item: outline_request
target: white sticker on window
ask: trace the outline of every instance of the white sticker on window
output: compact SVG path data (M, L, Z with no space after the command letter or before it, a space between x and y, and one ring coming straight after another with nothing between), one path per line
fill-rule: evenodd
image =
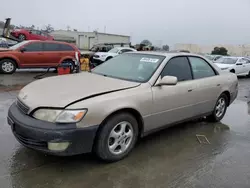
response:
M160 60L159 59L151 58L143 58L139 61L144 62L152 63L156 63Z

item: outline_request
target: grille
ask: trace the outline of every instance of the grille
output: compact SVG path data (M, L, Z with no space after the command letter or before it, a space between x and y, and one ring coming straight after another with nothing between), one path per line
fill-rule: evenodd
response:
M47 143L43 141L40 141L25 137L20 135L16 133L15 132L15 137L22 143L25 145L36 147L40 147L43 148L47 147Z
M16 103L17 107L25 114L27 114L29 110L29 107L23 103L18 99Z

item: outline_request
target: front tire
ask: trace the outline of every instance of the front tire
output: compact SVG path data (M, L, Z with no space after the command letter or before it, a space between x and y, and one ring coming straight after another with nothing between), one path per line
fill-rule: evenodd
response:
M97 136L97 139L95 145L95 152L99 158L105 161L112 162L118 161L122 159L127 156L134 147L135 144L137 140L138 134L138 124L136 120L133 116L128 113L121 113L114 115L107 120L103 125Z
M5 74L12 74L16 71L17 65L16 67L16 62L14 60L8 59L4 59L0 61L0 72L4 73Z
M224 94L221 94L216 103L213 113L209 116L208 115L208 120L212 121L213 122L219 122L224 116L226 112L229 100L226 94L222 93Z

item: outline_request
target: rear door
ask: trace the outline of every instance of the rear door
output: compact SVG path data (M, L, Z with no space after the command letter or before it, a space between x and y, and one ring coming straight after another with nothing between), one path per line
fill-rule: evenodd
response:
M60 59L68 57L72 57L74 60L75 56L75 51L76 51L72 46L65 44L59 44L59 49Z
M188 58L191 65L192 70L193 74L193 78L195 82L196 86L195 85L196 90L195 94L196 94L193 111L195 116L198 115L207 113L212 111L214 107L218 97L219 97L221 89L221 79L217 72L213 68L206 60L200 57L192 56L194 57L190 56Z
M24 52L19 52L20 65L23 67L31 68L34 67L43 67L44 65L43 63L45 59L44 58L43 47L43 43L41 42L34 42L30 43L27 43L29 44L22 46L26 49L25 50Z

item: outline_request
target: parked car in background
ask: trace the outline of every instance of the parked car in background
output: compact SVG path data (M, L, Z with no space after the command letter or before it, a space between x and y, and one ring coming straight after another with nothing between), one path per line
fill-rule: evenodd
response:
M0 48L8 48L9 47L8 43L6 39L0 37Z
M47 33L43 31L37 30L32 30L20 29L16 29L11 32L11 35L15 37L16 39L17 37L20 41L27 40L54 40L54 38L50 35Z
M117 161L127 156L134 147L137 139L163 128L171 126L184 121L205 116L212 121L220 121L224 116L229 105L235 100L238 90L238 82L236 74L222 73L220 69L201 56L189 53L132 52L120 55L102 64L91 71L79 74L53 77L33 82L22 89L19 94L17 100L11 106L8 113L8 122L11 126L14 135L19 142L25 146L33 149L54 155L74 155L94 151L101 160L111 161Z
M220 55L207 55L209 54L205 55L206 58L214 62L215 61L216 61L222 57L224 56Z
M216 61L215 62L215 63L220 69L224 71L228 71L234 73L239 76L250 76L250 59L243 57L228 57L224 56L226 57L222 57Z
M41 68L56 67L64 61L73 62L75 58L75 52L78 52L80 59L80 52L77 47L71 44L63 42L51 41L38 41L32 40L30 41L24 41L13 46L7 49L0 50L0 72L8 74L13 74L18 67L19 69L26 68Z
M127 52L131 52L136 51L135 49L127 47L116 47L107 52L98 52L94 54L93 59L93 63L97 65L98 65L116 56Z

